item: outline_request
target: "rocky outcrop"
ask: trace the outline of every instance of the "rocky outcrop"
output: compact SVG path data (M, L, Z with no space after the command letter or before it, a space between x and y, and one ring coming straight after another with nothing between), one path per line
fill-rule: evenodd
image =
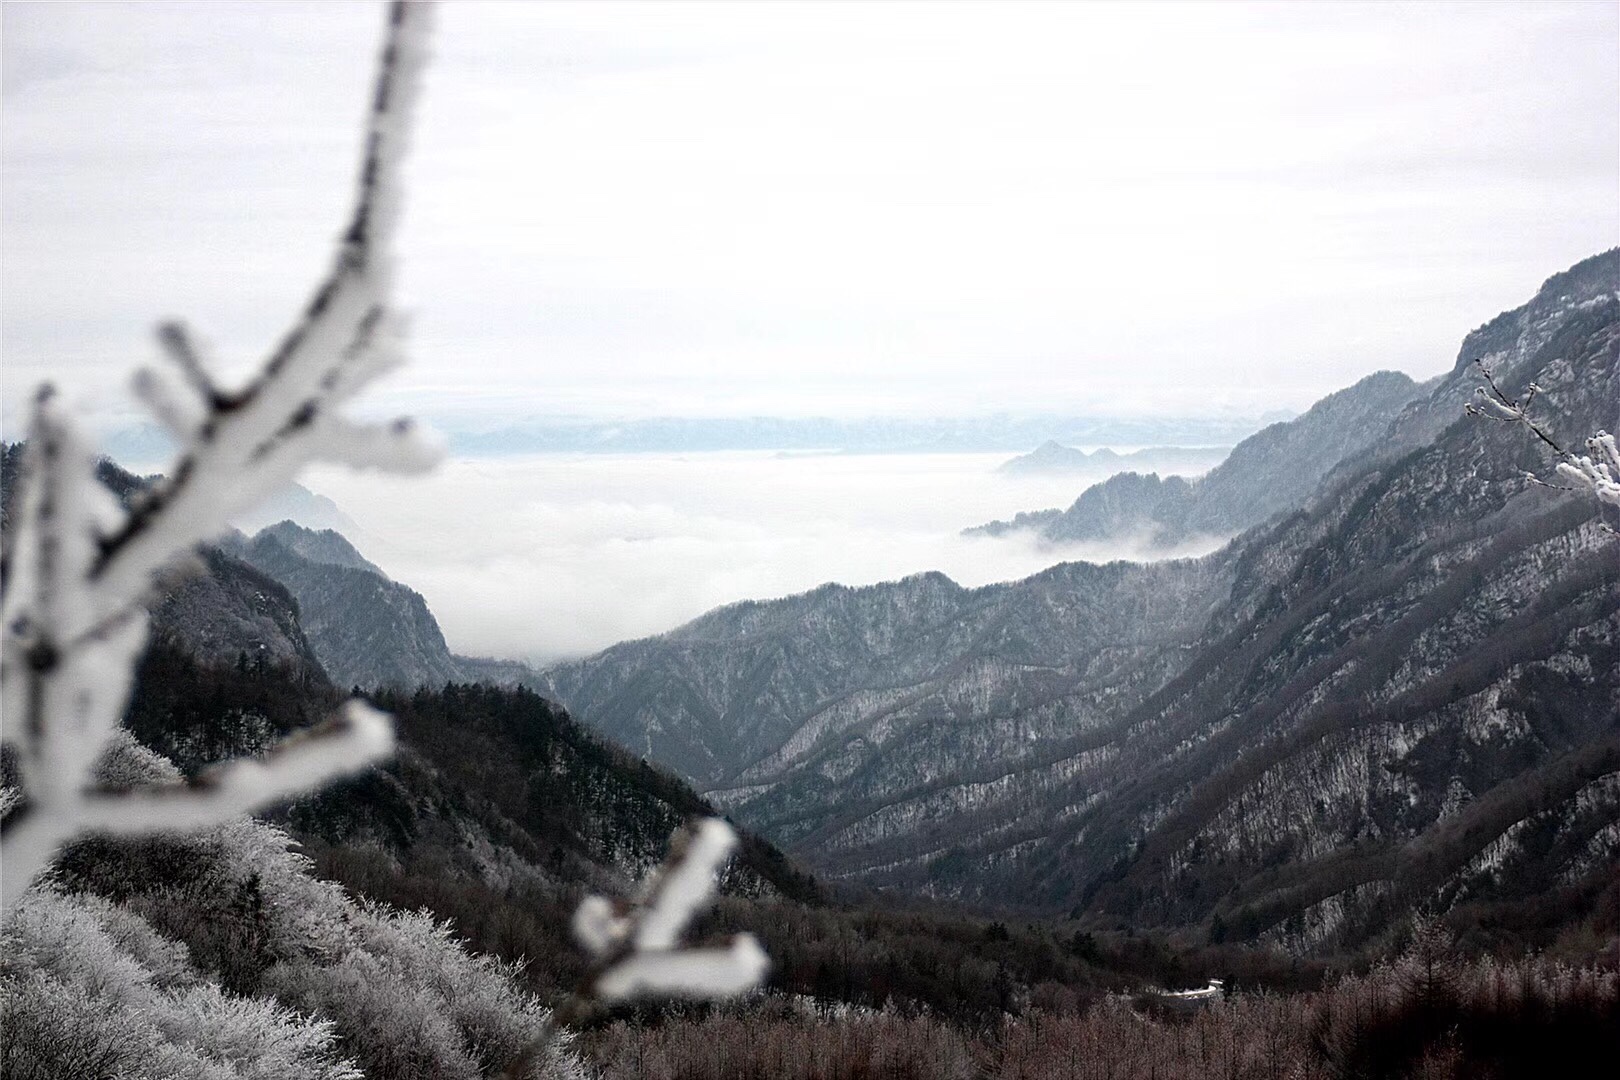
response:
M533 670L519 661L472 658L453 654L423 597L408 586L393 581L335 530L313 530L285 520L248 537L237 536L225 543L233 554L285 586L297 600L303 626L313 649L336 684L343 687L410 689L442 686L448 682L535 686L538 681Z
M330 677L340 686L411 688L463 680L463 676L421 594L390 580L333 531L315 532L287 521L231 545L234 554L284 585L298 601L303 627Z

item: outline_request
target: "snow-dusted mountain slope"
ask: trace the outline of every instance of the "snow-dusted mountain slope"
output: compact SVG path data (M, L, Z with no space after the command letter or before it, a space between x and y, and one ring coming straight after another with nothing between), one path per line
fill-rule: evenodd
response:
M859 759L898 738L915 753L932 753L946 769L979 752L1001 762L1005 751L999 739L979 739L979 751L958 744L962 723L992 712L1022 712L1033 727L1013 743L1064 732L1079 720L1068 716L1035 716L1036 706L1095 688L1111 697L1141 695L1174 669L1229 580L1230 561L1216 558L1197 563L1062 565L1020 582L966 590L937 572L858 590L832 584L794 598L727 606L659 638L621 644L589 660L555 666L545 673L552 690L606 730L631 736L625 743L712 786L769 786L791 775L815 785L829 803L839 802L841 783ZM902 765L897 783L924 767L913 760Z
M856 591L832 586L785 600L723 608L663 637L628 643L547 673L554 693L584 720L698 780L740 818L788 845L824 872L914 891L1082 913L1095 920L1202 927L1216 935L1281 935L1314 945L1375 935L1391 905L1525 905L1564 889L1569 903L1591 902L1620 854L1620 550L1591 501L1524 481L1551 464L1529 433L1461 414L1483 356L1511 391L1538 382L1543 419L1565 441L1620 422L1620 252L1610 251L1551 279L1530 303L1470 334L1455 368L1341 457L1299 509L1254 528L1209 558L1144 566L1062 566L1022 582L967 591L934 574Z
M249 537L233 537L224 543L226 551L284 585L297 602L302 627L314 652L333 681L341 687L408 689L443 686L447 682L485 682L499 686L533 682L533 673L522 663L464 657L452 653L438 624L420 593L392 580L334 530L312 530L285 520Z

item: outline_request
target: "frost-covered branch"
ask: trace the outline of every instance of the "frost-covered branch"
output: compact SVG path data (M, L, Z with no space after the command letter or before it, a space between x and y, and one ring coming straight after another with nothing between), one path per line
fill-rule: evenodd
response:
M1466 414L1506 423L1524 425L1561 459L1568 458L1568 452L1538 423L1531 417L1528 409L1542 389L1536 384L1531 383L1522 402L1511 397L1501 389L1490 368L1482 360L1476 359L1474 364L1484 380L1484 385L1477 387L1472 400L1463 407Z
M1524 426L1557 457L1556 472L1567 484L1552 484L1531 473L1524 474L1527 482L1561 490L1591 492L1601 504L1620 507L1620 455L1614 435L1600 431L1585 441L1588 454L1574 453L1563 446L1528 412L1541 388L1532 382L1521 402L1501 389L1489 367L1479 360L1474 361L1484 380L1484 385L1476 388L1474 399L1464 407L1467 414L1504 423Z
M393 268L391 244L400 204L400 165L424 59L429 9L425 4L396 2L389 7L384 45L368 115L356 202L331 269L260 371L239 389L222 388L190 332L177 322L160 326L157 337L173 369L145 368L135 375L134 392L181 447L167 475L122 508L96 478L94 450L81 425L48 385L36 395L15 497L16 511L0 559L0 707L21 780L22 800L5 818L0 841L0 905L9 908L63 842L84 831L138 832L206 827L296 794L385 757L392 749L392 730L384 716L353 702L334 720L293 738L259 762L233 762L185 789L115 794L93 790L92 770L123 714L149 623L145 608L163 575L189 559L197 545L224 532L230 519L285 485L306 465L318 460L398 472L424 471L439 452L405 420L373 427L346 419L339 410L367 384L400 362L399 323L388 304Z
M1574 484L1589 487L1599 501L1620 508L1620 453L1615 435L1600 431L1586 442L1590 455L1571 455L1557 466L1558 474Z
M177 321L159 326L158 339L168 365L138 370L132 384L137 397L180 446L168 474L122 507L97 479L95 451L81 424L47 385L36 396L8 533L0 557L0 705L21 785L0 790L0 905L6 913L65 842L87 832L124 834L208 828L301 793L387 757L394 745L390 719L356 700L328 722L289 738L259 760L233 760L205 773L193 784L119 790L95 785L95 767L117 732L148 631L147 605L164 582L235 516L287 484L302 467L318 460L406 473L430 468L438 455L407 420L368 426L340 411L365 385L400 363L399 321L388 305L393 265L390 246L399 206L400 163L425 51L426 5L396 1L392 5L369 118L355 207L328 275L257 374L239 388L222 386L195 335ZM598 1005L650 995L722 997L758 986L769 962L752 935L739 935L723 948L686 948L680 941L695 914L708 903L736 838L727 824L715 818L676 833L670 857L627 902L588 896L574 918L574 932L593 959L589 974L512 1063L508 1076L525 1076L561 1030Z
M592 964L570 996L554 1010L546 1026L502 1074L512 1080L523 1076L558 1030L587 1016L595 1006L653 996L676 996L704 999L731 996L758 987L768 970L769 960L752 934L738 934L724 947L687 948L679 940L692 920L712 899L720 874L736 843L736 833L722 819L708 818L676 832L668 859L644 880L633 898L620 901L597 895L586 896L571 922L576 939L592 958Z

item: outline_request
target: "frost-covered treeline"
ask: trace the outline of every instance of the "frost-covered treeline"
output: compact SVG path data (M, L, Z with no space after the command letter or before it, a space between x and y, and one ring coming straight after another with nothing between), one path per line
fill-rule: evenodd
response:
M890 1006L879 1009L818 1008L812 1001L769 1001L741 1011L673 1019L654 1027L617 1023L589 1038L586 1052L599 1058L610 1080L729 1080L736 1077L806 1080L981 1078L993 1080L1144 1080L1168 1077L1220 1077L1235 1080L1330 1080L1341 1077L1460 1079L1466 1077L1533 1078L1585 1074L1620 1051L1620 975L1533 958L1509 962L1462 959L1436 925L1420 923L1401 956L1318 991L1287 994L1237 992L1193 1006L1165 994L1112 994L1080 1008L1037 1006L985 1026L957 1025L930 1014Z
M0 1021L7 1033L0 1060L6 1077L116 1076L163 1078L261 1077L267 1080L492 1076L521 1053L549 1018L539 1000L515 988L511 966L466 952L445 924L426 912L408 913L354 900L335 884L315 879L285 833L264 823L241 819L205 831L130 839L92 838L69 847L46 883L27 892L6 922L0 966ZM525 1075L559 1078L583 1075L565 1042L553 1039ZM123 743L109 758L117 775L160 779L162 759Z

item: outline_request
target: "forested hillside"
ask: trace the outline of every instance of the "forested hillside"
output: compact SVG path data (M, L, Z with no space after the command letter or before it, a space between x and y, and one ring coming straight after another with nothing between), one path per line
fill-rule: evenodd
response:
M1566 444L1620 423L1620 252L1609 251L1549 280L1533 300L1469 336L1453 370L1333 469L1305 506L1201 560L1144 567L1062 567L1012 585L965 591L936 575L863 590L825 589L788 600L723 609L676 631L549 671L558 696L587 721L671 763L825 874L925 893L1075 912L1096 925L1161 925L1325 949L1378 937L1391 915L1423 904L1539 941L1612 905L1620 813L1616 736L1620 557L1593 501L1525 482L1552 463L1527 432L1462 415L1483 359L1514 393L1537 382L1541 414Z
M729 1075L741 1064L790 1077L812 1060L906 1076L1013 1076L1084 1059L1099 1068L1254 1072L1289 1060L1299 1075L1396 1075L1452 1044L1514 1076L1545 1065L1511 1055L1555 1033L1571 1062L1610 1047L1615 980L1531 963L1509 971L1463 960L1452 933L1475 955L1542 947L1578 957L1620 929L1620 557L1595 506L1522 478L1548 465L1523 430L1434 417L1473 391L1475 351L1513 391L1535 379L1544 423L1563 441L1614 423L1620 392L1620 256L1610 253L1554 280L1535 302L1475 334L1453 374L1394 420L1385 439L1340 463L1304 507L1199 560L1057 567L1024 581L970 591L935 573L863 590L829 586L787 601L732 605L667 635L547 672L547 684L624 725L643 757L605 741L528 688L464 682L466 674L530 681L524 668L453 657L420 597L383 575L340 536L283 524L202 552L194 573L167 584L126 721L134 742L107 766L118 783L157 782L265 747L320 720L344 695L325 674L340 659L399 725L393 763L277 810L270 819L190 838L80 842L7 932L12 955L2 970L13 1073L67 1060L42 1017L75 1014L85 1068L156 1061L183 1071L222 1053L171 1017L206 1015L220 1032L252 1002L255 1047L279 1046L287 1076L489 1073L584 968L563 928L584 889L620 893L658 861L673 826L713 805L654 761L708 780L712 798L809 858L838 901L760 836L748 836L705 932L751 929L773 956L772 997L725 1012L598 1015L552 1075L644 1062L694 1077ZM1217 977L1237 991L1289 990L1286 1001L1246 995L1192 1014L1151 989ZM1347 964L1406 949L1400 964L1339 982L1297 957L1314 952ZM894 911L893 892L1020 910L1021 920L930 907ZM126 497L143 482L104 463L103 480ZM1415 910L1444 911L1449 929L1412 930ZM126 965L113 1013L103 977L109 963ZM1170 1024L1136 1036L1155 1011Z

